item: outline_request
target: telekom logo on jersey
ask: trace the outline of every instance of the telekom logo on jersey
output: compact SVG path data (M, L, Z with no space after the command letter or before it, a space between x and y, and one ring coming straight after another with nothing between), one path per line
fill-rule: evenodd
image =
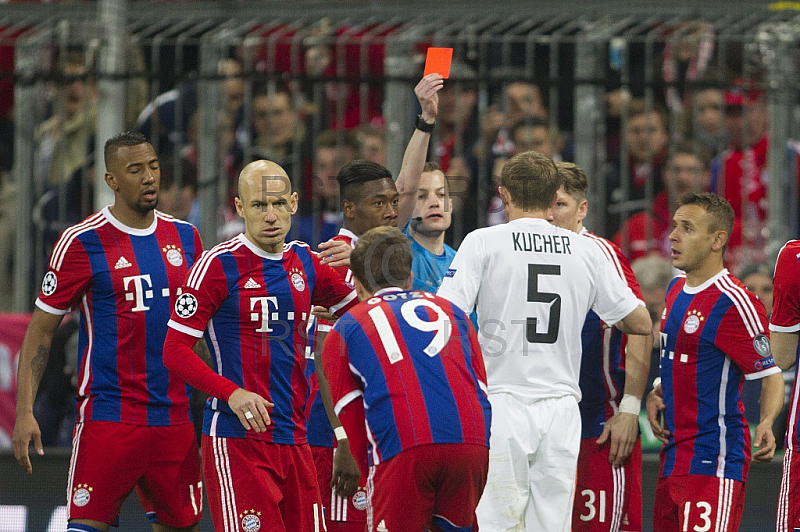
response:
M263 296L259 297L250 297L249 306L251 311L250 318L252 322L261 322L261 326L255 331L270 333L275 332L269 325L271 319L275 323L282 318L279 314L277 297L273 296ZM286 323L295 320L295 312L291 311L285 313L285 320L279 323ZM300 320L305 321L307 317L307 313L303 312ZM289 331L293 328L288 327Z
M151 277L148 273L147 275L135 275L122 278L125 291L125 297L126 301L133 301L134 305L130 311L137 312L146 311L150 309L146 304L146 300L152 299L154 296L153 286ZM170 294L169 286L161 289L161 296L169 298ZM181 295L181 289L178 287L177 295Z

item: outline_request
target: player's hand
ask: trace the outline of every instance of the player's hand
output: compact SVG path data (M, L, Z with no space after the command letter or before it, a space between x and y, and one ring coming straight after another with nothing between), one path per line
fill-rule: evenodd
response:
M754 448L759 450L753 452L752 457L756 462L765 463L771 461L774 455L776 448L776 443L771 424L765 422L759 424L756 428L753 444Z
M428 122L435 120L438 114L438 100L439 102L438 92L443 86L444 82L441 74L432 73L422 78L416 86L414 90L422 110L422 118Z
M15 458L22 467L28 474L32 474L32 466L29 456L29 445L32 440L35 448L38 455L42 456L44 453L41 437L41 432L38 424L32 412L17 417L14 427L12 440L14 449Z
M597 440L598 447L610 441L609 458L609 463L616 467L620 467L625 462L632 452L639 434L638 425L638 416L634 414L619 412L609 419L605 424L602 434Z
M649 423L654 434L662 443L666 444L670 435L669 431L662 427L661 421L662 413L666 407L663 398L661 385L660 384L648 394L646 401L646 410Z
M237 416L246 430L253 430L256 432L265 432L267 426L271 424L271 420L267 409L275 405L255 393L239 388L232 393L227 401L228 405Z
M334 240L330 240L319 244L321 264L328 264L333 267L350 266L350 256L352 252L352 248L348 243Z
M327 308L320 306L313 306L312 309L311 314L317 318L321 320L325 320L329 322L335 322L339 319L337 316L329 312Z
M345 498L354 494L358 488L360 473L357 463L351 452L348 441L344 439L338 442L338 447L334 450L333 471L330 486L339 496Z

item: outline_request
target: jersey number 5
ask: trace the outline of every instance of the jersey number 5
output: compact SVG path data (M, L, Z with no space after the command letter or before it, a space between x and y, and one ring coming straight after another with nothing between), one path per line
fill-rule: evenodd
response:
M537 333L537 317L530 317L526 318L526 337L528 342L550 344L555 343L557 339L560 325L561 299L560 294L539 292L538 281L539 275L560 275L560 265L528 264L528 283L527 302L545 303L550 305L550 314L546 333Z

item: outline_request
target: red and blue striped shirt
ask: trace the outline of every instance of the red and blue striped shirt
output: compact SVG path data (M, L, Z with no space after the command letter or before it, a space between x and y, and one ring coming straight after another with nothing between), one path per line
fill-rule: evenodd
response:
M338 320L325 340L323 363L337 414L349 403L362 397L366 414L367 432L371 447L370 463L376 465L407 449L424 444L475 444L488 446L491 416L487 394L485 369L475 329L463 311L446 300L430 293L389 288L380 291Z
M55 245L36 305L50 314L64 315L76 306L80 308L77 410L77 421L97 420L156 426L174 425L192 422L187 396L189 390L184 381L168 371L163 364L162 354L169 316L187 272L202 251L202 245L198 232L192 225L156 211L153 224L147 229L130 228L118 221L107 207L82 222L65 230Z
M282 253L266 253L241 234L205 253L190 272L169 322L170 331L167 337L167 364L194 386L212 396L207 403L204 418L204 433L211 436L249 438L282 444L306 444L304 407L308 392L308 383L304 375L307 322L313 305L328 307L332 313L342 314L356 303L356 295L330 266L320 264L318 257L305 243L293 242L284 245ZM225 402L233 391L240 387L260 395L275 405L269 410L272 423L263 434L246 430ZM212 372L188 348L204 335L214 364Z
M743 413L741 390L744 380L761 378L780 371L772 357L766 328L767 320L764 305L725 269L697 287L686 287L685 277L678 277L672 281L667 293L660 334L660 372L665 406L665 425L672 435L661 451L661 476L702 475L742 481L746 480L751 456L749 427Z

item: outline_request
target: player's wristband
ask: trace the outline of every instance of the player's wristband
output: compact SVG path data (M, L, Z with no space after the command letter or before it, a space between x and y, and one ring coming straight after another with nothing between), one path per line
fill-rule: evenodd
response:
M338 441L347 440L347 435L345 430L343 426L339 426L333 429L337 442Z
M652 387L653 388L654 388L658 387L661 383L661 379L660 377L656 377L653 382Z
M619 406L619 412L631 414L638 415L641 409L641 400L635 396L631 394L624 394Z

